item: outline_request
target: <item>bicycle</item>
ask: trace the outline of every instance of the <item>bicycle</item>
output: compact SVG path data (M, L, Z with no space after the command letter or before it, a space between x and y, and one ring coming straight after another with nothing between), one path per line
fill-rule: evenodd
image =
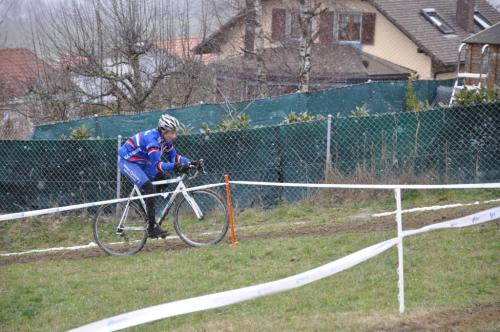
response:
M177 178L152 182L157 186L178 183L174 191L165 195L164 199L168 199L157 221L160 226L173 208L173 216L172 221L176 232L180 239L189 245L195 247L200 247L218 243L225 237L229 224L229 218L226 205L218 193L208 189L202 189L194 191L184 191L188 188L183 184L186 178L190 180L195 178L201 174L206 174L202 159L196 165L191 164L189 173L177 175ZM129 200L124 203L104 205L98 209L93 226L94 238L99 247L109 255L118 256L128 256L136 253L143 248L148 238L147 229L146 207L144 198ZM129 198L140 195L139 187L134 186ZM196 170L193 175L192 169Z

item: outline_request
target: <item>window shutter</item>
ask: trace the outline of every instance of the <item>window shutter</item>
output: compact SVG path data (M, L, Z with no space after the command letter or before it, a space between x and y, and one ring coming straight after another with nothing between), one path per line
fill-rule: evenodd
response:
M332 43L334 39L334 12L330 11L328 11L321 14L320 18L319 37L320 43Z
M272 10L272 39L276 41L283 40L285 36L286 13L286 9L280 9L276 8Z
M254 16L252 12L251 14L247 14L247 18L245 24L245 30L244 47L246 52L254 52L255 32Z
M373 45L374 43L375 28L376 14L374 13L363 13L362 18L362 43L364 44Z

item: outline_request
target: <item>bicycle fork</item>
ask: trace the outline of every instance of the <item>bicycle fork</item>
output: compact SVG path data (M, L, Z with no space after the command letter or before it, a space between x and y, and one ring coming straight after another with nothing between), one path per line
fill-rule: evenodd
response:
M180 191L181 190L184 197L188 203L195 213L198 220L203 220L204 216L202 211L201 210L201 209L197 203L189 193L183 189L186 189L183 183L179 186Z

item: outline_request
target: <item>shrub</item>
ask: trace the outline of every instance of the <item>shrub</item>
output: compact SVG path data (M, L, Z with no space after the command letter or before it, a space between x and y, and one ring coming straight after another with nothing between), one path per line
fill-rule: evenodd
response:
M366 104L361 105L363 106L356 106L355 110L351 111L351 115L355 117L364 117L369 115L369 110Z
M70 139L79 140L83 140L91 138L91 129L85 125L83 123L81 126L75 129L70 133L69 137Z
M455 97L453 104L457 105L466 106L486 102L491 102L500 99L500 93L490 88L482 87L478 90L469 90L466 88L462 89Z
M316 115L316 116L308 114L307 112L302 112L298 114L294 113L296 112L291 112L289 115L284 118L283 124L299 123L304 122L319 120L323 118L321 115Z

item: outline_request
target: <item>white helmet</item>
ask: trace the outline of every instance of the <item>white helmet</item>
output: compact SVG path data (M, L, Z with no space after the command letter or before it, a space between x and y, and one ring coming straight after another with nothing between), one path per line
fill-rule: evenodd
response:
M158 124L158 128L159 130L170 131L177 131L180 126L179 122L176 118L172 116L167 114L163 114L160 118Z

